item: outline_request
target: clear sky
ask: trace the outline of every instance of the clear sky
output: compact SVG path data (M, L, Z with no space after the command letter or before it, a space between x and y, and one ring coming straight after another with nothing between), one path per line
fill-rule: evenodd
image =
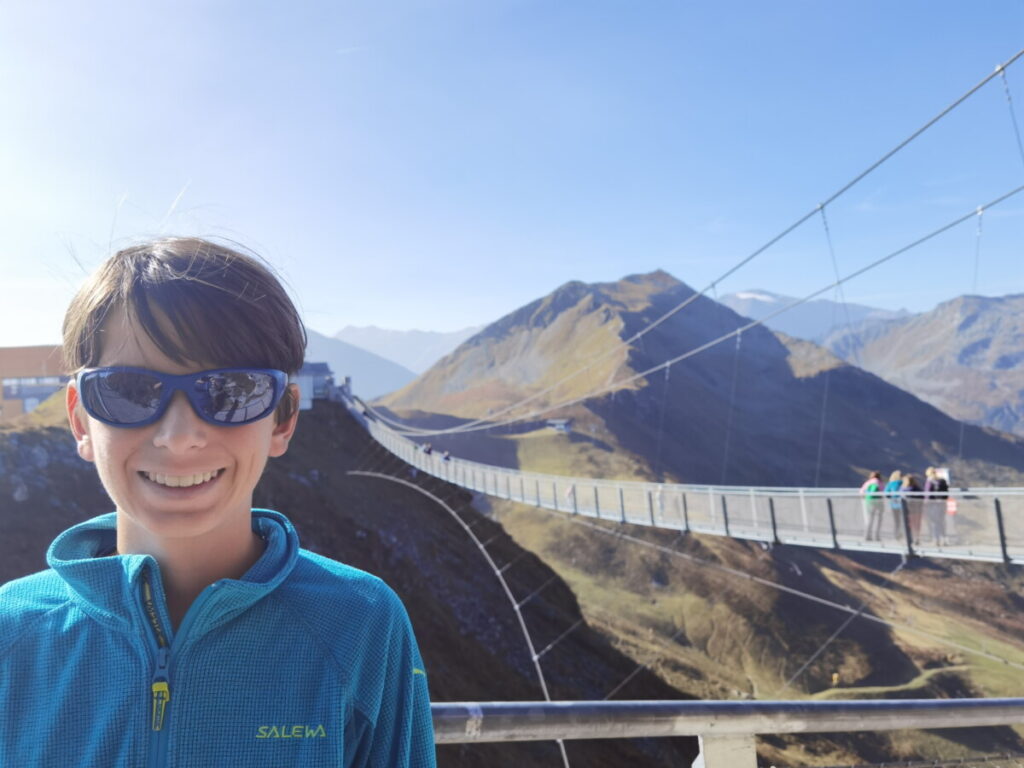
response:
M1024 46L1024 4L1018 1L965 2L869 0L721 2L643 0L434 0L281 3L252 0L55 3L7 0L0 13L0 346L57 342L63 309L82 276L114 248L158 233L222 236L247 244L276 265L289 284L310 327L330 335L347 324L446 331L486 323L572 279L600 282L661 267L699 289L820 202ZM838 266L844 274L1024 182L1024 171L1001 79L997 79L827 210ZM880 306L921 310L974 288L975 221L848 285L846 298ZM756 288L802 296L832 280L833 271L820 218L816 218L722 284L720 292ZM1023 194L984 215L976 292L993 295L1024 291L1024 199ZM1024 129L1024 59L1006 73Z

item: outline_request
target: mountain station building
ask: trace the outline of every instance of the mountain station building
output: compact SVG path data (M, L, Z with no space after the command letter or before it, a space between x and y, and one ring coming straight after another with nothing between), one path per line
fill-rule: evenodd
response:
M0 348L0 423L13 419L20 415L32 412L38 405L63 387L67 379L62 370L63 364L60 347L55 345Z
M300 389L300 410L308 410L312 408L312 400L317 399L329 399L334 385L333 373L326 362L312 362L306 361L296 377L296 381Z

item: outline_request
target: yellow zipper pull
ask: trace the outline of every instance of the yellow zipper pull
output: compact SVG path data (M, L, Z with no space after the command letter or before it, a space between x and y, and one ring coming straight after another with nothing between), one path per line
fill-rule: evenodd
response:
M151 685L152 697L151 727L153 731L162 731L164 724L167 704L170 700L170 693L168 680L168 670L170 655L167 638L163 630L157 609L156 602L148 576L144 574L142 582L142 593L144 609L152 628L157 646L156 665Z
M170 699L169 684L165 681L156 681L151 684L153 697L152 706L152 731L161 731L163 727L166 706Z

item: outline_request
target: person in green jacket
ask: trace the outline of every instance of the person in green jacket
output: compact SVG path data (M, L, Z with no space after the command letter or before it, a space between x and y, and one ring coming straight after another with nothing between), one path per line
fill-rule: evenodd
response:
M888 503L892 519L893 527L893 538L899 541L903 536L903 526L902 513L903 501L901 497L902 479L902 474L900 470L894 470L890 475L889 481L884 488L884 493Z
M865 517L865 540L870 541L879 541L883 514L883 501L881 475L879 471L873 471L861 487L860 492L863 498Z

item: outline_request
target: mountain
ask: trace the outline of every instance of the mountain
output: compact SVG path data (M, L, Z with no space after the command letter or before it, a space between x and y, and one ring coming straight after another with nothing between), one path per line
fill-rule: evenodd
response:
M347 326L335 334L334 338L369 351L379 356L395 362L418 374L422 373L438 360L453 350L460 344L480 330L480 326L472 327L452 332L440 332L413 330L403 331L384 329L373 326Z
M1024 435L1024 293L1002 297L962 296L939 305L932 311L913 316L866 323L851 328L834 330L825 340L825 345L837 355L912 393L957 419Z
M1009 484L1024 480L1024 440L967 425L964 454L958 458L960 424L912 395L837 358L819 346L756 327L743 334L740 341L717 344L664 370L645 375L648 369L745 324L731 309L702 296L633 343L623 342L694 294L693 289L661 271L601 284L570 283L489 325L409 385L381 399L381 404L395 412L431 412L464 418L485 418L525 398L535 398L515 413L524 414L577 398L581 401L490 434L438 437L434 444L461 456L460 441L481 448L488 443L515 442L511 465L533 470L607 477L666 478L683 482L750 485L858 485L866 471L951 466L956 483ZM571 434L561 436L539 428L550 416L572 417ZM606 385L611 392L591 394Z
M306 361L328 363L334 374L336 382L340 384L346 375L352 377L354 391L362 397L371 398L385 394L403 386L415 378L415 373L400 365L366 350L340 340L328 337L307 328L308 342L306 353Z
M868 321L906 317L909 313L905 310L893 311L852 303L845 303L824 299L808 301L787 311L764 323L770 328L794 337L820 342L830 333L838 329ZM793 302L796 298L759 290L748 290L725 295L718 301L740 315L759 320Z

